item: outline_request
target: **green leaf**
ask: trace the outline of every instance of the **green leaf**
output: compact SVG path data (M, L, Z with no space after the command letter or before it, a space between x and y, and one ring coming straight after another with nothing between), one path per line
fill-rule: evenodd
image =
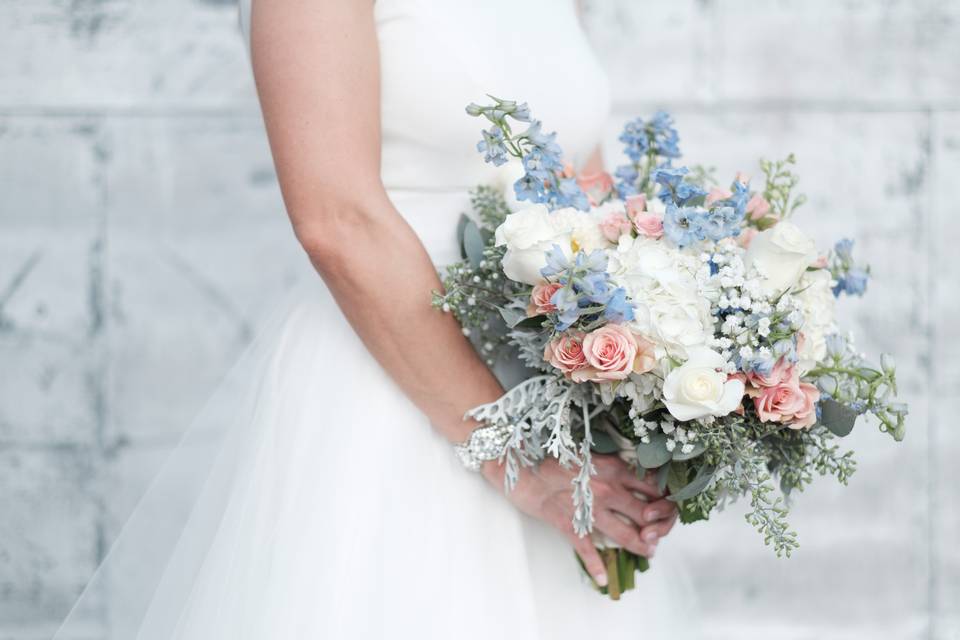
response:
M641 443L636 446L638 462L644 469L653 469L665 464L671 460L672 456L671 452L667 450L666 446L667 436L661 432L649 434L650 443Z
M852 431L859 413L849 407L831 399L826 399L821 401L820 405L821 409L821 415L820 422L835 435L839 437L844 437Z
M603 431L594 431L591 433L593 441L592 451L599 454L610 454L617 453L620 449L619 447L610 435Z
M468 220L464 227L463 234L463 248L464 252L474 268L478 268L480 263L483 259L483 254L485 247L485 242L479 229L473 221Z
M656 480L657 479L658 488L661 494L665 493L666 490L671 464L665 464L657 470Z
M542 315L537 315L539 316L526 317L512 326L511 328L520 329L542 329L543 322L546 320L546 316Z
M682 453L682 446L675 447L672 456L672 460L677 461L686 461L700 456L705 450L705 445L699 442L694 444L693 449L687 453Z
M714 465L701 464L697 470L696 474L692 480L678 491L672 491L668 499L677 502L687 500L694 497L706 489L712 480L717 469Z
M522 310L511 307L498 307L501 316L508 327L513 328L528 318Z
M461 257L463 259L467 259L467 255L464 243L464 234L467 223L470 222L470 218L462 213L458 221L456 232L456 237L460 245Z
M709 519L710 511L699 507L696 501L690 500L686 500L678 503L679 511L679 518L682 524L690 524L699 521Z

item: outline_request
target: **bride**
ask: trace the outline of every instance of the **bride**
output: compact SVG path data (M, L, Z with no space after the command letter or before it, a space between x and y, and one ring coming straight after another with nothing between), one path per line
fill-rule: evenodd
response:
M458 259L454 228L473 185L504 182L476 153L477 123L462 112L465 105L489 94L528 101L549 130L558 130L566 158L584 173L601 169L597 145L608 108L608 87L578 24L575 0L261 0L251 7L241 13L249 33L254 74L284 200L297 238L319 276L277 326L258 340L233 378L255 380L246 392L227 385L202 419L194 426L144 499L57 637L75 637L110 592L110 637L167 640L434 638L581 638L620 634L653 638L680 637L685 626L670 564L656 562L621 603L595 593L574 559L574 549L598 584L606 581L604 565L590 540L576 537L571 528L570 472L548 459L535 470L525 470L515 491L504 493L501 467L488 461L477 475L461 466L452 449L479 425L462 420L466 409L497 399L504 390L475 352L452 317L430 308L431 291L440 287L436 267ZM637 554L652 557L677 516L674 506L615 457L596 457L596 529ZM176 492L191 494L186 506L170 504Z

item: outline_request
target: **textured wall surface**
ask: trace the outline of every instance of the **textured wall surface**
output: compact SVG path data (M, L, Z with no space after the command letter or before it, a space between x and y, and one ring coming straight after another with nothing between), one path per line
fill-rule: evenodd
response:
M6 0L0 8L0 422L0 640L47 638L93 569L157 462L253 334L269 305L306 272L284 218L231 0ZM959 639L960 629L960 510L953 488L959 483L960 436L950 410L960 398L959 269L954 254L960 235L951 186L960 169L960 1L883 1L593 0L587 13L591 34L615 82L616 112L608 130L611 156L620 121L662 107L675 113L687 157L716 167L723 178L738 169L756 172L755 157L796 151L808 200L801 221L825 244L843 233L857 237L859 255L873 263L876 278L866 299L841 306L864 351L897 353L903 393L912 405L908 440L898 448L868 425L849 439L859 453L860 469L846 491L826 480L801 497L792 514L803 545L791 561L776 560L733 509L707 526L679 529L666 544L689 559L711 639Z

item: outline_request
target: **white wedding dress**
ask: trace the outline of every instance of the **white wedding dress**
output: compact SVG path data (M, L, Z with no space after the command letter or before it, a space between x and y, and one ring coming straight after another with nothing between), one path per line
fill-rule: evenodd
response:
M691 634L686 598L676 587L676 570L667 558L655 558L652 571L638 577L638 588L615 603L594 592L582 575L569 545L558 533L520 513L478 476L463 469L451 449L369 355L318 278L261 335L193 426L131 518L57 638L92 637L90 627L106 607L110 637L120 640L469 639L679 638ZM598 144L609 105L607 82L580 29L573 0L378 0L375 8L382 74L382 174L392 202L411 224L438 265L458 259L455 222L468 205L468 188L499 179L475 149L482 123L464 114L464 105L490 95L527 101L548 130L556 130L567 159L581 163Z

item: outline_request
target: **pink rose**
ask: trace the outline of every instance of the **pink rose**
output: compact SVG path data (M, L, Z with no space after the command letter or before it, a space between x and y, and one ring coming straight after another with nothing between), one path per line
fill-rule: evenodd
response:
M628 196L625 201L628 218L632 221L641 213L646 211L646 198L645 194L639 194Z
M607 172L599 172L595 173L577 176L577 183L587 196L592 205L596 205L603 201L612 193L614 185L612 177Z
M663 222L662 217L653 213L643 212L636 215L633 220L633 224L639 235L656 239L662 237L663 233Z
M589 381L600 382L607 380L623 380L629 376L635 365L638 347L635 337L627 328L621 325L607 324L589 333L583 339L582 349L589 367L575 372L571 378L576 382Z
M817 269L824 269L828 267L828 259L826 255L821 255L810 266Z
M733 195L730 190L717 187L712 187L704 200L707 207L718 201L728 199Z
M758 192L751 197L746 206L746 212L751 220L758 220L766 216L770 211L771 206Z
M543 358L569 378L572 373L586 368L588 364L583 349L583 332L570 332L556 337L546 344Z
M633 335L637 345L637 353L634 362L633 373L645 373L653 370L657 363L654 343L641 336Z
M794 429L810 428L816 421L815 403L819 400L820 392L813 384L803 382L791 381L791 382L772 387L763 388L758 395L754 395L754 405L761 420L765 422L779 422L785 424Z
M748 227L743 229L737 238L738 244L745 249L749 248L752 240L759 232L756 228Z
M751 372L745 375L747 381L755 387L771 387L780 385L789 382L797 373L793 364L789 362L786 358L781 357L776 363L769 374L765 375L755 372Z
M599 226L602 233L607 240L611 242L616 243L622 235L629 234L632 229L632 223L620 213L613 212L609 214L600 222Z
M747 378L755 385L759 382L776 382L763 386L749 386L746 392L754 401L754 405L760 419L765 422L778 422L783 423L794 429L809 428L816 422L816 403L820 397L820 392L814 385L800 381L798 370L793 365L778 368L783 359L768 377L752 377L748 373Z
M542 283L534 286L531 295L527 308L527 315L530 317L541 315L558 310L556 306L550 301L555 292L563 286L557 283Z

